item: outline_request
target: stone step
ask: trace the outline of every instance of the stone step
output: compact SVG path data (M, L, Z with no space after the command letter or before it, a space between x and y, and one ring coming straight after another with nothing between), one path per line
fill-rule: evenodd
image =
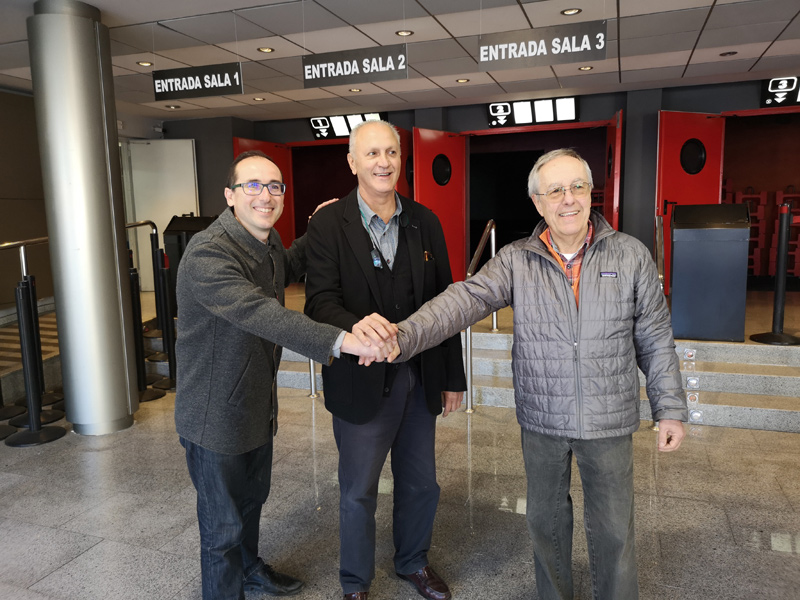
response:
M763 344L751 343L703 342L696 341L676 340L676 347L679 357L684 358L685 351L691 351L694 360L719 363L741 363L800 367L800 346L776 346Z

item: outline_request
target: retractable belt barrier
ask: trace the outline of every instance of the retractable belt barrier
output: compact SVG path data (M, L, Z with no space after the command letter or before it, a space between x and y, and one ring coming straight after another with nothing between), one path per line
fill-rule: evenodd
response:
M35 289L35 278L28 274L25 246L48 242L48 238L44 237L10 243L0 244L0 249L19 248L22 279L18 284L15 293L23 376L25 385L27 413L17 416L9 421L9 425L28 429L8 435L5 440L6 445L14 447L36 446L64 437L66 429L60 426L42 426L64 418L64 412L60 410L42 410L42 398L44 387L44 373L41 352L41 344L38 321L38 306ZM47 399L59 402L58 395L54 394Z
M784 321L786 286L787 268L789 249L789 236L792 225L800 225L800 217L793 217L790 203L784 203L779 206L780 217L779 224L778 245L776 257L775 288L773 310L773 324L771 332L762 333L751 335L750 339L756 342L774 345L800 345L800 337L783 333Z
M142 320L139 274L133 263L132 252L129 251L129 271L134 329L134 343L137 372L137 386L140 402L147 402L161 398L165 396L165 392L159 389L148 388L147 385L154 385L164 380L161 375L147 373L145 363L144 335ZM158 245L158 233L156 225L151 221L146 220L138 222L126 224L126 229L147 226L151 228L151 251L154 269L154 284L157 320L159 329L157 334L162 335L163 328L162 321L163 317L160 299L165 295L158 275L163 252Z

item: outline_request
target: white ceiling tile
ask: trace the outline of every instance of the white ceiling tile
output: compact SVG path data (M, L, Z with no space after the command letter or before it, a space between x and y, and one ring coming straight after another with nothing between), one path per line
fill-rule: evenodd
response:
M458 74L430 77L431 81L443 88L447 88L482 85L495 83L488 73L482 72L467 72ZM469 83L458 83L456 79L469 79Z
M524 11L517 5L499 8L495 8L439 15L439 19L451 34L456 37L487 34L524 29L528 29L528 24Z
M313 36L302 33L292 34L284 36L289 40L300 46L305 48L314 53L325 53L360 48L373 47L378 45L353 27L342 27L313 32Z
M767 42L755 44L746 44L721 48L696 49L692 55L691 64L695 64L707 62L732 62L752 58L757 58L762 55L769 45ZM734 51L738 53L731 56L720 56L720 54L729 51Z
M714 75L748 71L758 59L748 59L737 61L719 61L691 64L686 68L685 77L707 76Z
M377 83L376 86L392 93L418 91L434 89L440 89L437 85L425 77L414 77L416 78L382 81Z
M448 88L448 91L454 96L458 98L475 98L489 95L492 96L502 94L504 90L497 83L490 83L492 84L476 85L470 85Z
M426 16L426 11L415 2L409 2L394 0L371 0L365 3L358 3L351 0L316 0L316 2L335 14L345 22L356 25L386 21L393 21L401 19L412 19L418 17Z
M256 93L249 93L237 95L230 95L225 97L240 103L256 105L261 105L282 102L286 102L286 99L267 92L260 92ZM255 100L256 97L264 99L262 100Z
M537 28L556 25L564 25L583 22L603 20L617 18L616 3L592 0L550 0L546 2L537 2L522 4L533 27ZM577 15L571 16L562 15L560 11L577 7L583 11Z
M487 9L513 5L517 4L517 0L417 0L431 13L437 15L459 12L460 11L469 11L481 9Z
M248 40L241 40L237 42L232 42L216 44L221 48L245 58L254 61L263 61L303 55L307 53L301 47L280 36L272 36ZM275 52L267 53L257 51L259 47L269 48L273 48Z
M19 68L7 69L0 71L2 73L11 77L28 80L32 80L31 67L17 67Z
M200 66L238 62L238 57L233 53L214 46L207 45L163 51L160 54L169 58L186 64L192 66Z
M271 32L232 12L220 12L190 17L163 21L159 22L161 26L174 30L200 41L211 44L219 44L235 40L239 41L270 36Z
M279 96L283 97L290 100L297 100L299 101L313 99L334 97L334 95L320 88L310 88L306 89L286 90L274 92Z
M651 81L665 81L673 79L678 79L682 76L685 66L674 66L672 67L654 68L648 69L624 71L621 73L622 83L635 83Z
M690 59L691 51L687 50L686 51L672 52L643 56L621 57L621 68L624 70L635 70L686 65Z
M116 56L111 57L112 65L139 73L145 73L149 74L156 70L164 70L178 68L189 66L185 63L176 61L166 57L148 52L143 52L135 54ZM138 65L138 61L144 61L153 62L152 66L146 67Z
M162 111L175 114L181 114L185 112L202 109L203 107L186 100L172 100L168 101L159 101L144 103L142 105L162 110ZM172 105L173 106L179 106L179 109L171 109L167 107Z
M221 108L241 105L243 103L234 99L223 96L215 96L211 97L193 98L191 100L192 104L207 108Z
M619 0L620 4L620 17L664 12L664 9L667 8L672 11L703 7L709 7L713 4L713 0L668 0L668 4L663 0Z
M307 32L314 32L329 29L343 27L346 23L317 3L309 1L289 1L276 5L259 7L237 11L240 16L278 35L286 35Z
M432 17L428 16L411 19L361 25L357 28L381 45L390 45L406 43L410 45L414 43L451 38L446 30ZM409 30L414 32L413 36L402 37L395 35L398 30Z
M430 77L434 76L467 72L472 72L477 70L477 62L468 56L463 58L459 58L424 62L415 64L414 68L423 75Z
M497 82L507 82L540 79L553 78L553 72L550 66L537 67L518 69L514 69L491 71L490 74Z
M617 72L619 65L617 59L605 59L607 60L589 62L554 65L553 69L558 77L567 76L575 76L594 75L600 73ZM579 71L580 66L589 66L593 67L591 71Z
M765 53L765 56L775 56L796 55L800 54L800 39L788 39L774 42ZM795 61L800 67L800 60L795 56Z
M379 94L385 91L371 83L359 83L361 84L356 84L333 86L325 86L320 88L335 95L348 97L353 96L360 96L372 94ZM350 92L352 88L360 89L360 92Z

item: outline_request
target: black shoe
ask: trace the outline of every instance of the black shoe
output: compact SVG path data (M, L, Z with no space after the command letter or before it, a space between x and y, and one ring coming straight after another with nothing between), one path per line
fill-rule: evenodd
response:
M265 563L261 568L255 571L245 579L244 584L245 591L254 592L260 592L275 596L290 596L298 593L303 587L304 583L297 579L288 575L277 572Z

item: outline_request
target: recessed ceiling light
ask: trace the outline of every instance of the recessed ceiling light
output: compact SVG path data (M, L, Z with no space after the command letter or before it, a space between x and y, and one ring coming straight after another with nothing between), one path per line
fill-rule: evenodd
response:
M591 66L583 66L578 68L578 70L583 71L589 71L593 69L593 67Z
M253 100L256 101L263 101L266 99L262 97L254 97Z
M466 83L470 81L470 80L465 78L461 78L456 80L457 83Z
M166 109L167 108L171 110L175 110L180 108L180 105L166 105Z
M362 90L358 88L350 88L349 91L355 93L361 92Z
M582 12L582 9L578 8L570 8L561 11L561 14L567 16L573 16L578 14Z
M137 63L136 64L143 67L149 67L153 66L153 63L149 61L137 61Z
M395 35L402 37L405 37L410 36L414 34L414 32L410 30L400 30L395 32Z
M721 57L727 57L736 55L739 52L735 51L727 51L720 54Z
M257 47L257 51L264 53L271 53L275 51L274 48L268 47L259 47L258 49Z

